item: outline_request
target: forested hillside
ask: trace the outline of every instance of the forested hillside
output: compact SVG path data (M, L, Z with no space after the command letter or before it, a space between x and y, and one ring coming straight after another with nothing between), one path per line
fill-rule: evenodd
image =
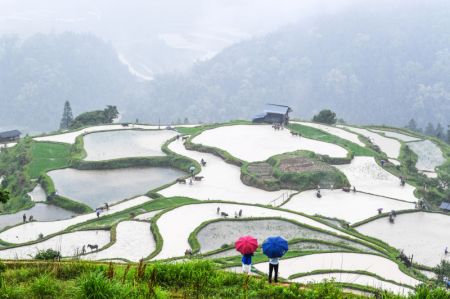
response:
M427 122L448 124L450 117L450 28L450 6L446 4L433 4L429 8L411 5L390 11L386 9L374 10L357 9L346 13L288 27L270 35L238 44L227 49L211 60L197 65L188 73L181 75L169 75L155 79L151 89L151 98L162 115L167 114L174 107L163 103L181 103L181 111L191 118L208 121L251 116L266 102L281 102L293 106L296 115L309 118L320 109L326 107L335 110L339 116L353 123L381 123L403 125L413 116L422 127Z
M47 35L39 34L25 39L21 39L15 36L4 36L0 38L0 106L0 127L11 127L15 126L30 131L54 130L58 128L65 101L69 100L76 115L87 110L102 108L108 104L120 104L125 100L127 89L135 83L135 79L128 71L127 67L121 64L113 47L109 44L91 35L66 33L59 35Z
M75 116L85 111L101 109L107 105L117 106L123 120L134 121L137 117L141 122L168 123L187 118L192 122L209 122L251 117L260 112L263 104L268 102L283 103L293 106L295 116L309 119L322 108L335 110L338 116L351 123L405 125L413 117L419 127L425 127L429 121L435 125L440 122L445 129L450 120L450 21L450 5L442 1L434 1L433 5L383 6L377 9L359 8L286 27L271 34L236 44L226 49L210 60L196 63L189 71L159 75L153 81L139 82L120 61L117 53L109 43L90 35L68 33L59 35L37 35L26 38L4 36L0 39L0 127L26 127L30 131L46 131L58 128L65 100L70 101Z

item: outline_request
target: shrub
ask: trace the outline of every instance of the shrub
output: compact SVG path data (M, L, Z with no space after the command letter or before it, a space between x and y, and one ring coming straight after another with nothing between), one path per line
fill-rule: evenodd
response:
M18 287L14 285L6 285L2 287L0 287L0 299L21 299L29 297L28 295L27 297L27 290L23 288Z
M76 293L76 297L80 298L95 299L125 298L131 298L131 291L129 286L120 284L114 280L110 280L105 277L104 273L99 271L95 271L86 274L79 279L77 285Z
M6 267L0 260L0 288L2 287L3 281L3 274L2 276L3 272L7 271L6 270Z
M43 251L45 250L40 251L36 254L34 258L38 260L58 260L62 257L59 251L56 251L52 249L46 249L48 250Z
M43 299L44 298L54 298L58 292L59 288L57 283L55 279L45 274L35 279L33 283L30 286L31 291L33 295L37 298Z

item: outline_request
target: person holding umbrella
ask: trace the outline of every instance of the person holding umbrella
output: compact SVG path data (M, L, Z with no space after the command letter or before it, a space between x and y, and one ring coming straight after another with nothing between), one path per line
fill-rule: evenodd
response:
M288 250L288 242L280 236L270 237L265 240L262 245L262 249L264 254L269 258L269 274L268 278L270 284L272 281L272 273L274 273L274 282L276 283L278 282L279 260Z
M250 272L251 268L252 261L252 257L258 246L258 244L257 239L251 236L244 236L240 238L235 242L235 246L236 250L242 254L242 266L243 272L248 274Z

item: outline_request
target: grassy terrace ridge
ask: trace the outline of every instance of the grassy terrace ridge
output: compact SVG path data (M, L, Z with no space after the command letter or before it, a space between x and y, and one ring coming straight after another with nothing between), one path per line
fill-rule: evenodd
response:
M277 155L271 157L264 162L259 162L245 163L241 168L241 180L244 184L266 190L271 191L286 189L301 191L315 189L319 184L325 188L330 188L332 184L336 188L341 188L345 186L349 186L349 182L343 173L334 167L326 163L329 158L325 156L317 155L315 153L307 151L297 151L293 152ZM286 165L285 161L290 161L289 168L296 168L294 163L298 161L298 164L311 163L311 169L304 170L300 169L288 170L290 169L281 169ZM270 172L267 176L262 176L255 172L264 165L264 172Z
M316 128L311 127L298 124L291 124L287 127L294 132L301 133L303 137L321 141L334 144L341 146L347 150L351 155L350 159L354 156L377 156L377 153L371 149L363 147L347 140L331 134Z
M364 298L363 296L344 292L338 284L331 282L309 285L290 283L269 284L265 278L233 273L215 269L213 263L206 261L196 261L168 264L161 263L128 265L85 262L76 261L74 262L31 262L27 263L9 262L0 264L0 298L114 298L118 299L149 298L274 298L285 299L297 298L320 299L327 298L345 299ZM397 296L390 293L368 288L363 290L377 293L385 299L432 298L447 298L444 289L432 289L423 287L416 291L423 296L410 295Z

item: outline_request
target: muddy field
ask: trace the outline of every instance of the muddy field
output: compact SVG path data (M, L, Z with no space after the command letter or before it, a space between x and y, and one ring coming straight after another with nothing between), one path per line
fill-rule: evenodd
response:
M256 162L258 163L253 163L248 165L248 171L252 174L253 174L262 179L273 179L273 170L272 166L268 163L264 162Z
M290 172L299 173L304 172L327 171L331 171L334 169L325 163L319 161L315 161L309 158L305 157L291 157L289 158L281 159L279 167L282 172Z

